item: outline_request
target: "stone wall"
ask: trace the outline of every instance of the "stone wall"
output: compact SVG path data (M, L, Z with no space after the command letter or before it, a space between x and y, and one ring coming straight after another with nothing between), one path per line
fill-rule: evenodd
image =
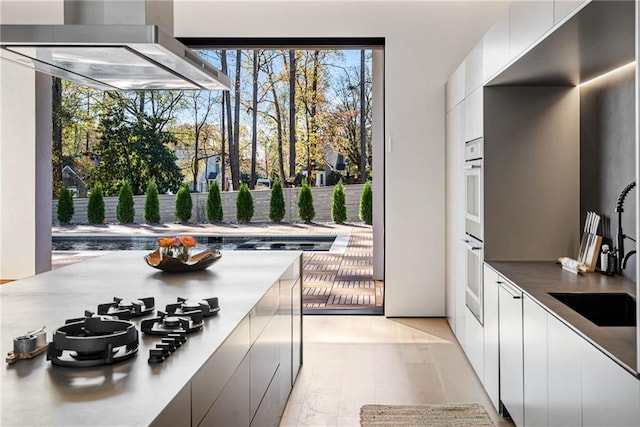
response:
M331 202L333 187L312 187L314 204L316 215L313 222L331 222ZM254 206L254 215L251 222L269 222L269 212L270 190L266 189L252 190ZM362 184L345 185L348 222L360 222L359 215L359 202L363 186ZM300 222L297 205L297 199L300 188L283 188L286 210L284 221L289 222ZM166 223L176 223L175 212L175 195L159 195L161 222ZM193 211L191 222L198 223L208 222L206 216L206 203L207 193L192 193ZM238 192L221 192L224 217L224 222L236 222L236 201ZM87 224L87 206L88 198L77 198L73 200L75 213L71 222L75 224ZM117 223L116 216L117 197L104 197L106 223ZM135 223L143 223L145 196L134 196L135 216ZM57 200L53 200L52 219L52 224L57 224Z

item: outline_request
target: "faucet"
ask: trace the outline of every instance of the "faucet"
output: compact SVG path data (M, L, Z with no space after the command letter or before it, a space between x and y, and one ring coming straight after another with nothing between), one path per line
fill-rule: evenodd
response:
M626 266L628 260L631 255L635 254L635 250L625 254L624 251L624 240L627 238L635 242L635 240L623 233L622 226L622 214L624 211L623 205L627 194L636 186L636 182L633 181L625 187L619 195L615 210L618 214L618 228L617 233L618 255L618 266L617 264L618 273L622 273Z

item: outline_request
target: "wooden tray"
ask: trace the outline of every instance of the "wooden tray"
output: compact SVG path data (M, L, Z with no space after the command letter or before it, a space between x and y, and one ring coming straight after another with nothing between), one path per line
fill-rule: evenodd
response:
M222 255L216 248L212 250L206 250L190 257L188 261L184 262L172 257L164 256L157 250L145 256L144 258L148 265L154 268L167 272L184 272L204 270L219 260Z

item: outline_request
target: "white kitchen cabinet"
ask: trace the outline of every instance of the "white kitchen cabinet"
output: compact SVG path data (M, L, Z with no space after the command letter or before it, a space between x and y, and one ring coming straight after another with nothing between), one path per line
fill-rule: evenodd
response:
M604 426L612 427L619 426L640 426L640 383L637 378L617 364L611 359L585 340L583 340L582 363L582 425L595 427Z
M553 316L549 315L547 320L548 336L548 416L549 426L580 426L582 422L581 412L582 408L582 361L581 356L584 340Z
M516 0L511 2L510 7L510 53L512 58L521 54L549 30L551 29L554 23L554 2L551 0Z
M499 311L499 294L498 285L500 278L496 272L485 264L483 271L484 291L484 365L483 386L497 411L499 407L499 319L498 315Z
M446 122L445 171L446 176L445 189L445 207L447 220L445 227L445 251L446 255L445 272L445 298L446 316L453 331L462 345L464 341L465 306L464 297L464 276L465 248L461 241L464 235L465 219L465 181L463 165L464 161L464 103L459 103L451 111L446 114Z
M523 345L524 367L524 426L546 426L548 422L548 381L547 376L548 372L547 353L547 311L524 294L523 301Z
M480 42L471 50L464 62L465 66L465 97L469 96L475 90L482 86L483 82L483 42L481 38Z
M465 65L464 60L457 68L451 76L445 85L445 103L446 111L449 111L463 100L465 96Z
M467 357L481 382L483 382L484 370L484 334L483 327L470 310L466 307L465 312L465 329L466 337L465 341L466 345L465 349Z
M466 313L467 309L466 304L466 296L465 291L466 275L464 266L466 253L466 244L459 239L455 242L456 254L456 260L457 266L455 284L456 282L456 315L455 322L456 328L455 333L459 343L466 352Z
M470 94L465 100L465 131L464 138L465 142L479 138L483 136L483 122L484 118L483 111L483 88L481 87Z
M508 7L484 36L483 41L483 59L482 63L483 73L483 82L486 83L511 60L510 49L510 15Z
M522 291L503 280L499 285L499 339L500 361L500 397L503 405L517 426L524 426L524 420L523 350L523 326Z
M554 25L556 24L575 11L581 4L585 3L590 0L554 0Z

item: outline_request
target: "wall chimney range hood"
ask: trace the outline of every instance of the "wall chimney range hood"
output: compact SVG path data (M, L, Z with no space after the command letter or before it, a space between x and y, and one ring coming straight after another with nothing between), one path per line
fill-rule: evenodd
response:
M0 25L0 58L31 67L38 71L102 90L156 90L187 89L228 90L230 86L229 78L173 37L166 29L172 32L173 22L173 4L171 0L64 0L65 25Z

